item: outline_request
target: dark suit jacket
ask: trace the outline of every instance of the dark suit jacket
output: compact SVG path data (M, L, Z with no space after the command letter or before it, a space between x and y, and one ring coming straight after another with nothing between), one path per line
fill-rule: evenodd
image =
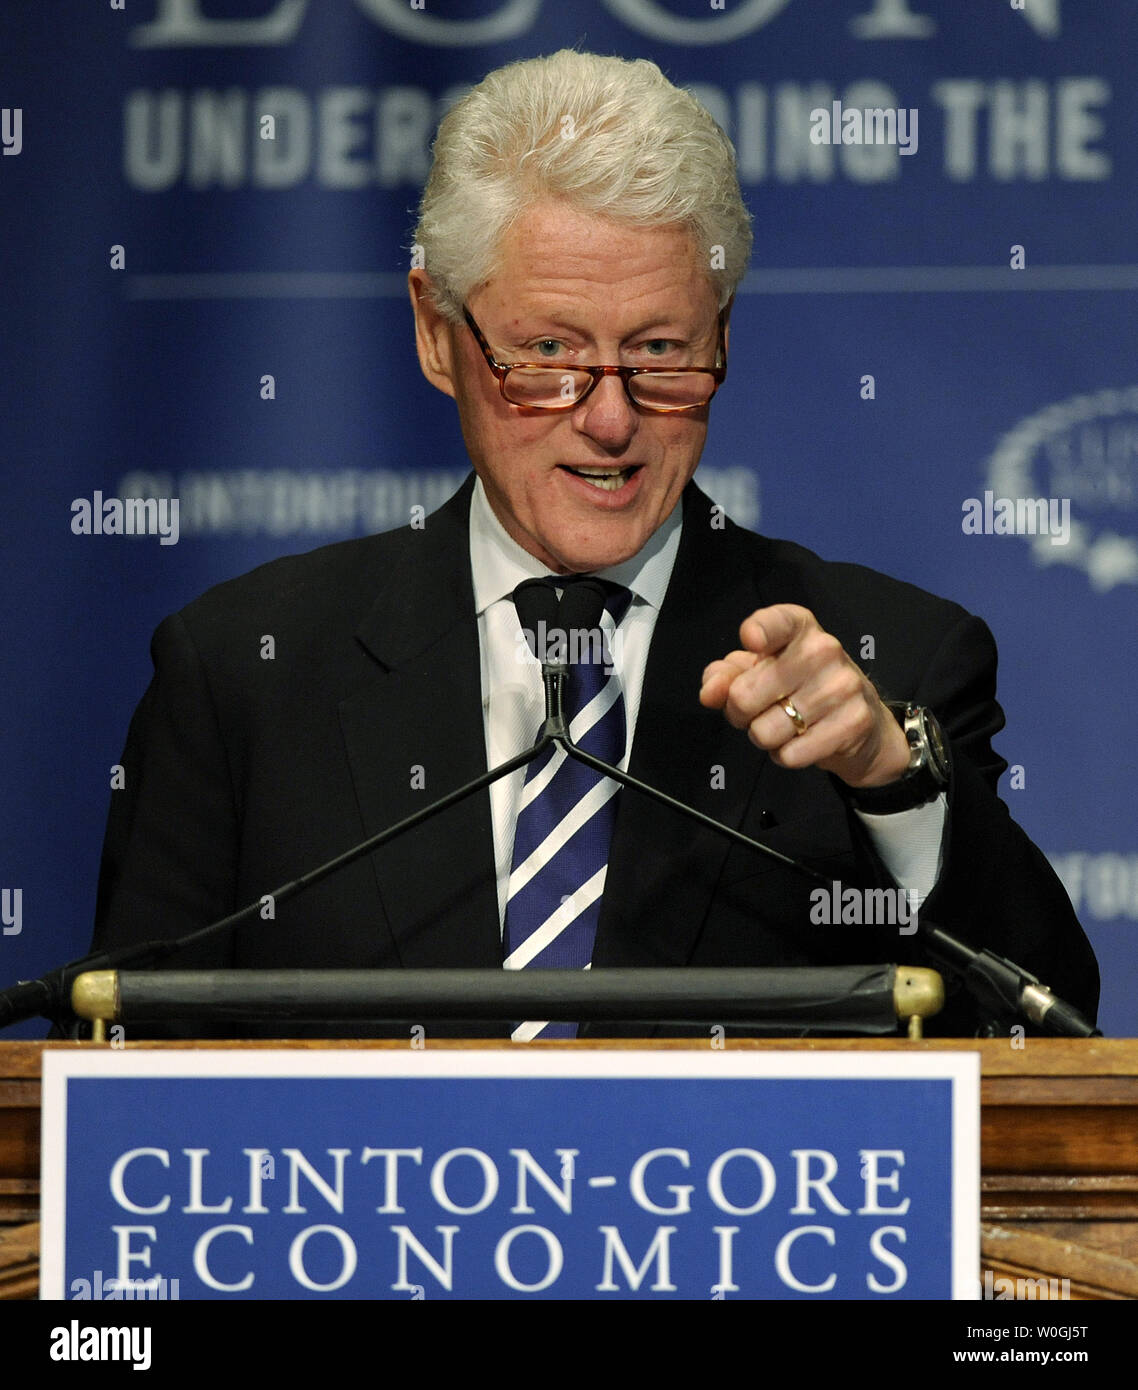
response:
M486 769L478 641L468 549L470 481L425 524L281 559L215 588L160 625L152 641L155 676L133 719L124 756L126 787L113 793L99 889L96 945L118 944L180 933L219 918L402 818ZM1005 721L995 699L996 650L986 625L957 606L863 567L825 562L799 546L713 523L709 500L692 484L685 493L682 541L649 654L630 770L649 783L851 884L891 884L863 832L826 773L782 770L697 699L702 668L738 644L738 625L755 608L783 601L807 606L856 660L868 633L876 655L862 664L887 698L911 698L934 709L949 736L953 760L948 847L941 877L921 916L1019 962L1089 1013L1098 1005L1094 957L1056 877L995 794L1004 766L989 742ZM921 960L915 941L894 929L809 925L809 880L721 838L633 791L621 795L594 957L595 966L823 964ZM496 967L502 962L488 793L481 793L310 890L229 939L178 957L171 967ZM931 1031L972 1033L976 1019L960 997Z

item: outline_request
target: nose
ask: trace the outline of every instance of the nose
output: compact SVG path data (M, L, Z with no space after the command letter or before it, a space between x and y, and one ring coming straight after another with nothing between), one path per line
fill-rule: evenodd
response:
M628 395L620 378L616 376L604 376L574 414L574 423L579 431L609 449L618 449L628 444L638 428L638 411Z

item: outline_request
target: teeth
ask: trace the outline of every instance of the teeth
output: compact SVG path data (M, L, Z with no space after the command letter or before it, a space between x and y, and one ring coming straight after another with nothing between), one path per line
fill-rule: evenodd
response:
M610 470L597 470L571 469L579 476L585 479L595 486L604 490L618 490L624 483L629 473L628 469Z

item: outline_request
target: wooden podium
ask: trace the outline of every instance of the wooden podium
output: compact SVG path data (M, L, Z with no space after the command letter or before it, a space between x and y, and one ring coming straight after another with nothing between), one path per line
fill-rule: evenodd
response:
M1138 1299L1138 1040L1025 1040L1020 1050L1007 1041L942 1040L913 1042L901 1040L730 1041L729 1050L979 1051L982 1071L981 1278L989 1270L995 1295L1012 1286L1002 1279L1032 1279L1035 1297L1049 1297L1049 1281L1068 1281L1071 1299ZM38 1290L39 1225L40 1058L45 1048L92 1048L90 1043L0 1042L0 1299L36 1298ZM130 1050L181 1048L407 1048L406 1042L295 1042L130 1044ZM529 1048L707 1048L707 1042L682 1041L529 1043ZM432 1049L517 1048L518 1043L481 1041L428 1043Z

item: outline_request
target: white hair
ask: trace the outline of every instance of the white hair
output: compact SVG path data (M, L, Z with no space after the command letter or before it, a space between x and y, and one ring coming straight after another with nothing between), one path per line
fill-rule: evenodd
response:
M729 300L746 270L752 243L750 216L741 198L732 144L703 106L689 93L671 84L655 63L562 50L549 56L516 62L493 71L455 103L439 125L415 234L440 312L452 322L460 322L464 299L499 270L498 255L503 235L524 210L542 197L563 197L574 209L642 227L685 226L706 263L721 308Z

